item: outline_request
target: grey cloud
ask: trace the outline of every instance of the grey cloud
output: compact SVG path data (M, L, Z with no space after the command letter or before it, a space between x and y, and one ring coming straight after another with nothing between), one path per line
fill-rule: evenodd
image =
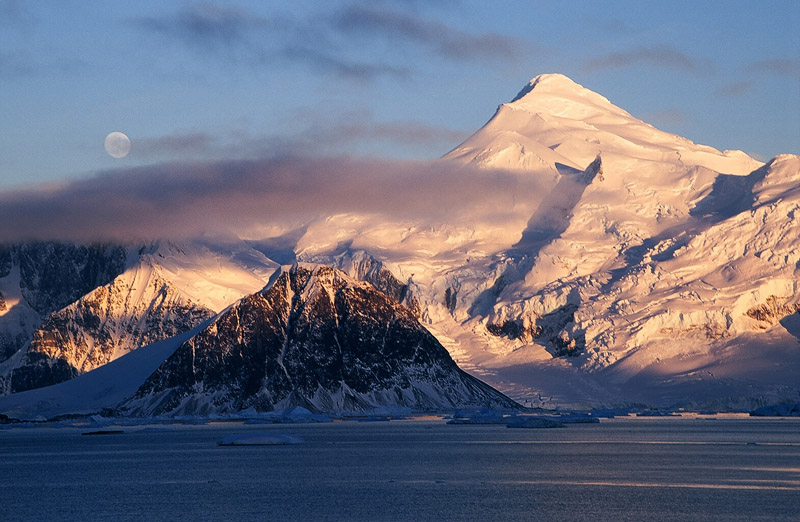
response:
M690 120L687 114L677 109L669 109L660 111L651 112L644 115L645 120L654 122L657 127L662 125L665 126L679 126Z
M468 136L467 132L411 120L376 121L369 110L327 114L328 118L322 117L318 113L299 111L292 113L297 120L314 122L305 128L294 132L285 132L279 135L265 136L253 135L244 130L235 130L223 135L214 135L203 132L176 133L164 136L135 138L132 154L138 157L154 159L165 158L237 158L258 157L270 154L304 154L311 149L317 153L334 152L350 149L355 145L386 143L401 147L428 148L435 155L441 151L448 150Z
M670 46L662 45L656 45L647 47L638 47L624 51L615 52L587 61L584 68L589 71L608 69L625 68L646 65L683 70L694 73L698 73L709 70L710 66Z
M370 36L398 38L428 47L446 58L462 60L489 59L497 59L505 61L518 59L527 46L522 41L495 33L471 34L450 27L435 21L428 21L386 8L369 7L362 5L355 5L343 10L335 16L334 26L344 34L351 35L357 34Z
M150 32L177 39L192 47L208 51L217 51L221 49L229 49L239 46L250 46L254 30L265 30L273 26L271 21L247 11L231 8L222 8L208 4L199 4L185 7L174 15L162 17L151 16L134 19L134 24Z
M434 143L445 144L449 147L462 141L468 137L468 133L445 127L429 125L412 121L395 121L386 123L375 123L360 130L359 138L370 136L406 145L418 145Z
M279 224L339 213L356 212L375 214L406 220L459 223L465 209L486 219L501 219L509 215L515 196L527 201L538 194L538 185L531 175L522 177L507 172L469 169L439 161L430 163L395 162L341 158L284 158L258 160L163 164L101 173L95 177L52 187L13 191L0 194L0 221L6 224L0 231L0 241L9 242L36 239L86 240L122 240L189 237L207 233L245 231L266 224Z
M195 52L224 59L229 63L261 68L288 63L299 63L343 78L365 82L371 81L381 76L389 76L403 79L409 76L408 70L383 64L360 63L338 56L323 27L285 17L265 17L248 10L235 8L223 8L207 4L188 5L172 15L143 17L132 21L133 25L148 34L155 35L180 43Z
M740 81L725 86L715 91L715 95L723 97L736 97L744 95L751 91L753 87L753 82L749 81Z
M748 68L752 72L765 73L769 73L788 76L796 76L800 75L800 60L794 59L769 59L752 63Z
M383 77L406 80L412 76L412 69L391 62L379 63L351 59L353 49L363 49L363 38L388 38L394 43L418 44L445 58L463 61L487 60L505 62L518 60L524 52L531 52L530 46L521 40L494 33L471 34L435 21L431 21L387 7L356 5L336 10L330 16L302 19L285 16L263 16L242 8L224 8L206 4L192 4L170 14L137 18L132 21L133 26L149 36L157 36L180 44L205 57L225 58L226 63L262 68L287 64L303 64L317 71L364 83Z
M382 64L372 64L347 60L330 53L308 47L289 45L282 50L282 55L288 59L305 62L318 70L323 70L333 73L338 76L363 82L367 82L382 76L389 76L401 80L410 79L411 73L410 69Z
M284 141L284 144L292 142L302 150L308 150L308 146L324 150L334 150L354 144L368 142L385 142L403 146L428 146L435 145L447 149L464 140L468 133L448 128L411 120L375 121L370 113L353 113L340 116L334 121L318 122Z
M136 140L135 147L135 154L147 157L155 157L163 155L181 155L185 154L200 155L213 151L219 147L217 140L213 137L205 133L189 133L185 134L176 134L164 136L156 138L145 138L140 140Z

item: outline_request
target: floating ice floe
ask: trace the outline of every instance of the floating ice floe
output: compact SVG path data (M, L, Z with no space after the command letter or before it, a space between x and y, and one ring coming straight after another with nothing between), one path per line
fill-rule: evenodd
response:
M587 413L563 413L557 416L547 416L542 418L563 424L593 423L598 423L600 422L599 418Z
M478 410L457 410L448 424L505 424L509 419L501 412L485 408Z
M554 428L565 427L565 424L541 417L515 417L506 424L508 428Z
M217 442L217 446L250 446L273 445L277 445L300 444L305 443L305 440L299 436L286 434L268 434L262 433L260 434L243 434L231 435L224 437Z
M332 418L326 415L314 413L300 406L268 412L257 412L254 410L247 410L240 412L239 417L247 417L246 424L267 424L290 423L323 423L332 422Z

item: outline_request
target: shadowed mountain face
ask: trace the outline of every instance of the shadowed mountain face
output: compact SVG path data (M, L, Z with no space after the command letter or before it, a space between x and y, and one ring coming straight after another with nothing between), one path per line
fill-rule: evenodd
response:
M438 409L472 405L515 409L516 403L459 369L439 342L420 325L408 309L393 302L369 284L350 279L342 272L328 267L300 265L278 275L265 290L247 297L222 314L202 332L182 344L139 389L132 399L123 404L123 409L137 415L222 413L252 408L261 411L297 406L325 412L362 411L383 405L408 407L418 410Z

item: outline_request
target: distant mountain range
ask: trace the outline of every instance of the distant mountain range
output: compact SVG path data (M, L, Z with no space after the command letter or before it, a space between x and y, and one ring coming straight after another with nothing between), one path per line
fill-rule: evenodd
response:
M378 360L392 361L386 346L373 338L359 378L351 382L346 365L316 359L310 354L337 346L343 356L355 341L329 326L340 319L340 311L306 317L294 304L285 303L288 316L305 317L307 333L274 330L270 336L298 343L297 365L282 368L266 347L252 354L242 336L269 330L266 322L245 332L232 322L232 313L251 313L282 288L308 284L320 294L342 297L314 276L327 265L343 272L323 277L357 289L364 281L383 294L362 305L363 327L372 332L390 316L418 320L438 341L413 325L404 333L437 355L440 343L465 370L524 404L544 406L639 405L743 410L779 402L800 402L800 292L796 286L799 254L800 156L786 154L762 163L739 151L720 151L656 129L564 76L551 74L535 77L510 103L502 104L484 127L437 162L501 170L519 180L535 180L538 190L514 195L501 219L476 209L474 218L432 226L411 216L399 223L356 214L325 216L278 236L255 241L232 238L208 238L176 244L157 240L147 245L77 245L53 243L10 245L0 249L0 392L9 394L61 382L102 366L144 346L205 325L206 329L181 343L116 404L139 414L231 411L238 408L301 405L321 411L394 404L421 407L504 401L452 368L439 355L419 365L401 357L386 375L378 371ZM188 365L188 352L202 355L204 368ZM448 376L419 383L422 375L438 375L446 367ZM236 356L227 352L241 340ZM301 262L281 270L279 264Z

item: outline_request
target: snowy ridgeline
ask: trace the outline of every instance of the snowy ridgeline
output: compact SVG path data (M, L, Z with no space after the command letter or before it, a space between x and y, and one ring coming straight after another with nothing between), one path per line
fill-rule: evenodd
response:
M796 232L800 206L800 156L781 155L763 164L739 151L720 151L659 130L639 120L601 96L560 75L542 75L532 80L513 101L501 105L491 121L440 161L462 166L465 185L477 173L501 168L503 183L514 182L500 210L493 192L489 211L475 198L441 222L411 215L403 219L353 214L326 216L253 242L231 238L123 249L123 262L104 250L69 253L72 278L52 287L71 289L52 294L32 267L53 265L53 249L0 251L0 334L6 359L0 363L0 392L7 393L59 382L112 361L138 347L186 331L263 287L281 262L307 261L332 266L375 286L393 302L402 304L432 333L461 367L526 405L551 407L638 406L747 411L766 405L800 402L800 349L800 292L797 287L800 244ZM226 390L207 376L185 375L192 384L162 381L159 395L139 396L136 408L220 409L216 407L248 408L224 398L245 384L241 374L227 376L239 384ZM324 386L321 395L308 387L303 393L311 409L342 410L353 388ZM421 397L442 398L428 389L401 386L400 406ZM92 256L112 259L102 270L84 271ZM244 393L252 399L280 403L273 391L270 396Z

